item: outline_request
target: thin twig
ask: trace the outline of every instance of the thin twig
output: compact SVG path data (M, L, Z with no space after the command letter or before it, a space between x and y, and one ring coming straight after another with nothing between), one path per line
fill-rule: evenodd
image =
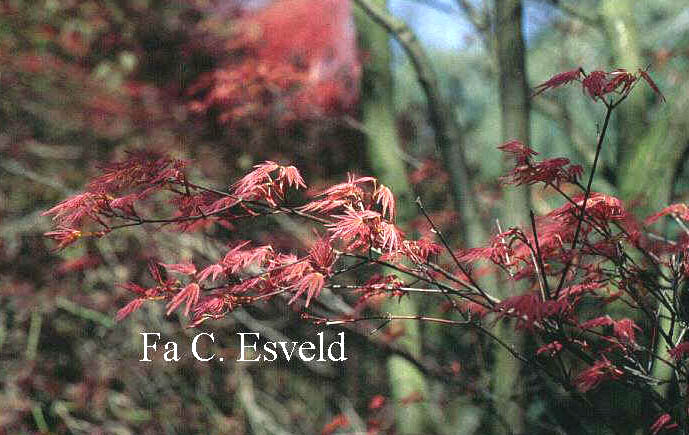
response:
M438 323L457 326L466 326L471 324L471 322L465 321L456 321L448 319L429 317L421 315L396 315L389 314L385 315L361 317L348 319L326 320L324 324L328 326L360 322L364 321L377 320L389 321L404 320L426 321L427 322Z
M418 196L415 202L422 213L440 239L443 245L450 255L457 266L468 279L469 281L480 294L489 301L492 299L473 278L470 273L466 268L459 260L451 248L447 240L441 230L435 224L425 209L421 200Z
M540 248L534 213L533 210L530 210L530 216L536 252L536 257L540 271L540 275L543 282L543 286L545 291L544 299L550 299L551 296L544 265L542 254Z
M614 109L615 105L611 104L606 104L607 109L603 126L598 141L596 149L596 153L584 196L580 214L571 247L572 252L576 251L576 247L581 231L583 222L585 218L585 214L588 200L590 196L591 188L600 155L612 112ZM575 257L574 255L569 260L564 269L557 288L553 297L557 298L566 280L566 277Z

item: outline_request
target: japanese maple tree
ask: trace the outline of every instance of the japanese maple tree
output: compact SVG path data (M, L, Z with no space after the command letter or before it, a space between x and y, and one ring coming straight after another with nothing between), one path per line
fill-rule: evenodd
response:
M350 174L345 181L303 196L307 185L296 166L269 161L255 165L252 171L225 190L191 179L188 170L190 163L152 152L133 151L123 160L105 165L83 192L69 198L44 213L53 217L55 229L47 234L61 250L81 239L106 237L110 232L141 226L193 231L213 225L238 228L279 213L311 225L316 238L310 247L286 251L247 240L229 240L224 256L207 263L182 259L173 264L152 262L148 265L153 284L121 283L132 295L132 301L118 310L117 320L123 320L146 304L165 303L167 316L177 312L188 318L188 327L229 315L238 307L273 299L294 307L306 321L329 326L378 319L384 322L403 320L432 322L474 330L496 340L517 358L586 402L585 394L610 381L641 393L655 409L657 419L647 424L654 434L686 426L687 401L669 402L656 387L673 382L685 398L688 372L685 359L689 348L683 338L688 324L686 284L688 273L689 210L685 204L674 204L641 221L631 213L620 199L591 189L612 113L643 80L661 99L665 99L645 70L584 71L580 68L557 75L535 88L536 95L567 84L579 84L587 97L606 108L594 159L585 182L584 169L565 158L536 160L537 152L519 141L509 141L498 148L513 158L514 168L501 179L507 185L540 185L559 194L562 205L541 216L525 216L528 225L502 230L480 247L460 248L451 246L418 199L419 212L434 230L435 239L409 237L395 224L396 204L392 190L372 177ZM377 312L369 301L378 297L401 298L414 293L435 296L448 307L445 316L398 316ZM495 322L508 322L541 343L534 354L521 354L490 332ZM485 273L501 274L504 278L525 283L526 292L500 300L481 282ZM358 295L353 312L336 316L317 304L322 290ZM299 90L288 97L294 111L307 91L323 97L321 85L331 89L323 65L305 63L303 71L319 84L312 90ZM683 232L677 240L669 240L653 232L653 224L666 216L676 220ZM364 282L346 283L340 279L364 268L380 271ZM206 108L218 102L218 76L208 82L213 89L199 104ZM673 379L656 379L653 368L657 365L671 366ZM253 18L271 24L280 18L270 9ZM224 109L228 120L243 113L240 105L231 104ZM267 58L266 74L278 74L274 62ZM232 70L232 75L257 66L246 63ZM355 59L346 57L336 62L352 65ZM617 317L621 305L630 316ZM301 67L293 63L291 74Z

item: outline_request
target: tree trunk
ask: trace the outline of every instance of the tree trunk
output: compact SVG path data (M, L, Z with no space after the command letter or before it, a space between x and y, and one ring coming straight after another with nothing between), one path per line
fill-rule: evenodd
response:
M391 188L397 199L397 224L402 226L415 215L413 192L408 182L406 166L401 157L394 112L390 46L387 31L360 13L357 23L362 49L372 54L365 66L362 89L362 121L368 134L366 147L369 161L375 175L382 183ZM398 356L391 356L387 365L393 403L399 404L400 400L414 393L420 393L425 399L429 399L426 388L426 381L420 371L406 360ZM427 425L425 405L421 402L398 408L396 414L396 432L402 434L415 434L424 433ZM416 357L421 357L421 331L417 322L404 323L405 334L399 343ZM415 301L409 298L403 298L399 304L395 301L388 302L384 309L395 314L417 314L418 310ZM376 6L386 8L386 0L375 0Z
M529 94L526 77L525 46L522 31L522 0L495 0L495 44L499 75L498 81L501 112L502 141L517 139L528 145L530 139ZM494 346L494 369L492 382L495 404L495 409L510 426L511 431L518 434L524 432L524 418L523 401L524 387L520 373L520 362L500 346ZM526 188L506 188L503 192L500 214L500 222L504 229L526 222L529 211L529 194ZM514 330L514 325L503 322L499 324L497 334L502 340L514 344L517 349L523 348L523 337ZM502 298L510 296L510 286L503 284L499 289L498 297ZM506 429L503 425L495 423L494 428L495 433L505 433ZM514 162L504 161L505 168L509 168Z

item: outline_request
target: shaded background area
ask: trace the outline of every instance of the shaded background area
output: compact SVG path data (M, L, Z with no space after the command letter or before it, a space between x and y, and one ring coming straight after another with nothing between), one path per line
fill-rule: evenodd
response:
M352 433L603 433L645 431L644 405L614 389L600 391L594 400L612 420L612 429L586 418L585 412L545 381L511 363L473 333L431 325L393 324L372 335L373 324L347 331L347 364L244 364L194 361L141 363L141 331L161 332L164 338L187 344L196 332L214 332L226 361L237 359L236 332L258 331L266 338L312 339L320 329L300 320L298 312L275 302L188 330L177 316L165 317L163 307L149 306L117 324L113 316L130 298L116 283L145 282L147 260L215 259L229 240L252 239L300 251L314 235L290 219L264 220L250 228L208 228L192 233L138 229L95 242L87 241L57 254L42 235L51 225L40 213L82 187L100 164L136 148L168 152L194 162L194 176L222 189L263 159L296 163L313 190L344 179L348 171L378 176L400 196L400 223L411 233L429 233L428 225L417 214L412 199L418 194L456 246L474 246L495 230L496 218L506 228L528 218L505 203L529 204L541 214L558 204L540 189L515 198L497 183L503 167L495 146L518 135L546 157L563 156L588 167L593 157L599 113L575 87L523 102L509 102L555 73L582 66L585 70L651 67L651 73L669 101L663 105L641 88L617 116L594 188L624 198L642 218L667 203L687 201L689 8L674 0L641 5L630 0L542 1L397 1L388 7L415 30L429 59L456 141L442 152L436 151L437 125L430 121L427 97L403 49L353 4L359 53L337 48L335 59L358 80L347 89L329 86L347 81L333 72L334 81L297 81L307 92L295 107L291 89L275 94L243 94L240 103L198 106L211 87L203 79L214 71L244 71L246 55L236 50L240 17L260 6L230 1L4 1L0 1L0 402L0 432L115 433ZM443 313L443 300L415 297L397 305L374 300L368 310ZM325 292L319 309L345 313L356 298ZM301 34L287 18L281 36L287 42ZM500 19L512 7L523 20L522 26L509 26L516 16ZM342 35L335 34L313 45L328 48ZM471 182L454 189L448 188L460 176ZM355 94L359 89L357 103L347 104L343 96ZM524 50L514 49L519 38L525 41ZM515 67L522 58L526 76ZM231 105L233 117L222 117ZM325 330L332 338L340 329ZM518 379L519 385L498 383Z

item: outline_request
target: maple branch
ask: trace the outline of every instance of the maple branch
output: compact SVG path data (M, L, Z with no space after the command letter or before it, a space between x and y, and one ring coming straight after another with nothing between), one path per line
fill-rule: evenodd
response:
M452 325L457 326L468 326L472 322L466 321L457 321L449 319L430 317L419 315L394 315L389 313L385 315L378 315L345 319L331 320L327 319L324 324L327 326L338 325L374 320L382 320L386 322L400 320L411 320L422 321Z
M489 310L494 305L500 303L500 300L487 294L486 295L487 301L480 301L473 299L467 294L447 285L427 277L418 274L413 271L406 268L398 266L394 264L358 254L338 252L339 255L363 260L367 260L371 264L375 264L389 268L412 277L416 279L439 287L444 293L458 296L480 305ZM445 277L462 285L472 290L476 289L455 278L438 266L433 267L432 263L427 264L440 273L444 273ZM478 294L471 294L474 296L478 296Z
M322 224L328 224L332 222L308 213L302 212L294 208L282 206L273 207L268 204L265 204L257 201L241 199L236 196L226 192L208 187L189 183L189 186L208 192L235 199L240 201L237 205L241 203L247 204L279 211L286 214L291 214Z
M441 294L447 294L447 292L441 289L433 288L405 287L397 287L390 285L381 288L381 290L394 291L396 290L405 292L416 293ZM334 284L324 285L324 288L328 288L332 290L358 290L368 288L364 285L352 285Z
M580 208L581 210L577 223L571 249L574 253L581 231L583 222L585 218L587 203L590 196L591 188L598 162L601 153L602 147L612 113L616 105L606 103L606 113L602 129L599 136L592 168L590 173L583 200L583 202ZM554 295L557 298L566 280L567 274L574 260L574 255L569 260L564 269L557 288Z
M539 270L543 283L545 294L544 293L545 299L550 299L551 296L544 265L542 254L540 248L534 213L533 210L530 210L530 218L534 237L534 241L536 252L536 258L538 265Z
M469 280L469 281L480 294L490 302L492 298L487 294L486 294L479 284L474 280L469 271L459 260L450 246L443 233L435 224L427 212L419 196L415 202L422 213L431 226L433 230L437 235L459 269Z
M571 385L564 379L552 373L542 364L536 360L529 358L522 354L510 344L504 341L478 323L468 320L457 321L449 319L430 317L419 315L393 315L388 313L387 315L376 315L372 316L333 320L326 318L320 318L309 315L309 319L329 326L338 325L344 325L373 320L380 320L385 322L396 321L422 321L434 323L439 323L454 326L466 326L474 329L494 340L496 344L506 349L513 357L529 366L534 366L553 380L567 389L571 389Z

